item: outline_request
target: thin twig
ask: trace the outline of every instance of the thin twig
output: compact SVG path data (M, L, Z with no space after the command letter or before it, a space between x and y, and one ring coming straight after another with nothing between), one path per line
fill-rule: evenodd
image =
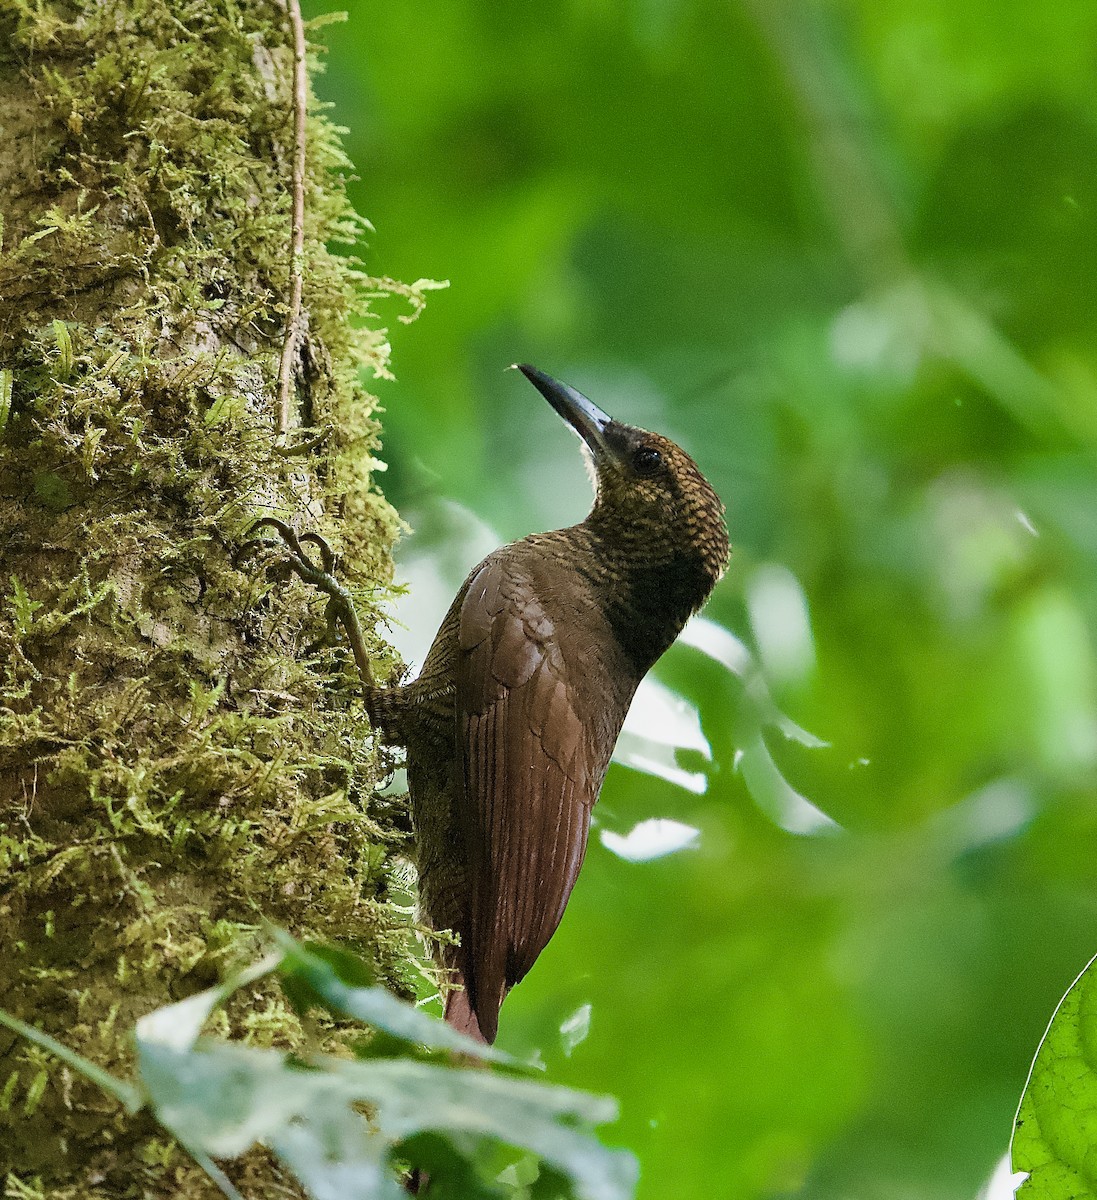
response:
M291 259L291 293L284 340L279 367L278 434L285 434L289 429L293 366L299 340L303 274L306 137L307 84L305 35L299 0L288 0L287 7L294 38L294 68L293 72L294 116L293 205Z
M275 453L283 457L289 457L306 454L323 445L331 435L331 429L324 429L322 432L302 442L292 445L283 445L275 448Z
M133 1085L118 1079L43 1031L22 1021L4 1010L0 1010L0 1024L50 1053L78 1072L119 1101L128 1113L137 1113L145 1104L145 1097L141 1090Z

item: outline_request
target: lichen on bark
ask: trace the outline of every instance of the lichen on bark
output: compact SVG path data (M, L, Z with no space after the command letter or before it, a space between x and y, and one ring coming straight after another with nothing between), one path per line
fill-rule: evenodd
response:
M328 244L359 234L340 179L346 167L333 126L318 110L308 115L303 332L293 374L298 427L287 446L275 436L277 374L289 296L293 126L292 43L285 9L273 0L0 0L0 1004L115 1073L130 1069L129 1029L143 1012L205 986L259 944L264 920L359 948L392 987L411 990L413 928L389 890L402 883L403 814L374 795L384 768L374 749L350 665L329 649L308 651L324 630L320 602L236 552L255 518L272 514L329 536L371 629L392 574L390 553L399 522L373 482L379 429L358 368L386 373L386 336L365 298L374 287ZM207 1194L189 1161L146 1118L127 1119L95 1088L0 1029L0 1174L19 1195L102 1197ZM300 1027L269 991L230 1007L231 1031L261 1044L298 1045ZM234 1168L248 1181L275 1170L260 1154ZM379 678L391 667L391 652L374 636Z

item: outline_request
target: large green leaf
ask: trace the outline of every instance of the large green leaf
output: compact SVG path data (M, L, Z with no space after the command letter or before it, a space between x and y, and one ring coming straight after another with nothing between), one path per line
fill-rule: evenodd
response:
M183 1051L139 1041L139 1062L141 1077L158 1120L188 1146L202 1149L211 1156L225 1158L241 1154L257 1142L272 1138L300 1115L310 1110L325 1093L327 1083L323 1074L289 1067L282 1053L214 1042L207 1049Z
M610 1100L528 1080L405 1060L348 1061L330 1058L316 1060L308 1070L292 1064L281 1052L218 1044L188 1051L142 1042L139 1049L142 1078L157 1118L193 1153L223 1158L238 1155L260 1140L270 1145L319 1200L342 1195L354 1200L393 1195L388 1160L393 1146L426 1131L439 1134L465 1153L489 1139L533 1151L568 1181L576 1200L628 1200L638 1176L635 1161L629 1153L602 1147L589 1127L616 1117L616 1105ZM364 1102L371 1107L368 1121L352 1106Z
M589 1127L616 1119L617 1107L613 1100L535 1081L511 1078L477 1070L450 1070L406 1060L355 1062L325 1059L324 1065L349 1100L366 1101L376 1106L376 1124L387 1135L399 1140L426 1131L471 1134L495 1139L533 1151L569 1179L579 1200L623 1200L632 1195L638 1172L631 1153L605 1148L593 1137Z
M285 990L300 1009L319 1004L335 1014L359 1020L403 1042L462 1053L495 1062L513 1063L515 1059L501 1051L471 1039L378 986L362 986L353 976L361 968L361 961L344 951L330 947L303 946L282 931L275 931L276 940L285 954L279 970Z
M401 1200L405 1195L388 1165L390 1143L383 1135L370 1129L360 1116L337 1096L320 1094L307 1115L302 1115L276 1132L270 1141L276 1153L306 1187L315 1200Z
M468 1054L485 1050L379 988L346 981L369 979L365 964L332 947L303 948L286 934L277 934L281 950L216 987L149 1014L137 1022L136 1037L140 1088L118 1081L46 1035L0 1010L0 1022L58 1057L120 1099L133 1111L147 1103L159 1122L194 1156L230 1200L240 1196L213 1159L237 1157L259 1142L268 1144L316 1200L400 1200L393 1160L405 1160L432 1172L432 1194L478 1200L511 1195L552 1195L563 1200L631 1200L639 1171L631 1153L601 1146L591 1127L617 1117L615 1101L528 1079L399 1058L352 1061L327 1056L300 1063L281 1051L199 1039L205 1021L233 992L279 968L297 1001L368 1020L414 1054L411 1043ZM540 1170L529 1156L501 1170L496 1150L503 1145L530 1152L543 1162Z
M278 933L281 955L271 956L219 986L147 1015L137 1026L138 1062L142 1085L157 1119L213 1173L209 1159L235 1157L259 1141L268 1144L317 1200L395 1200L400 1194L391 1163L395 1156L418 1162L415 1139L428 1133L429 1162L443 1162L447 1174L460 1176L468 1199L495 1194L490 1184L491 1147L502 1144L534 1153L546 1164L543 1179L560 1178L563 1195L582 1200L629 1200L638 1174L632 1155L601 1146L591 1127L616 1117L616 1102L532 1080L400 1058L349 1061L328 1056L298 1063L279 1051L198 1039L205 1020L235 989L278 968L295 1003L365 1020L414 1054L416 1046L508 1059L454 1033L449 1027L375 986L358 986L370 977L364 965L346 952L329 947L304 948L286 934ZM438 1171L437 1186L450 1186Z
M1097 1196L1097 971L1093 959L1060 1001L1038 1050L1017 1112L1011 1149L1013 1170L1030 1172L1017 1194L1027 1200L1091 1200Z

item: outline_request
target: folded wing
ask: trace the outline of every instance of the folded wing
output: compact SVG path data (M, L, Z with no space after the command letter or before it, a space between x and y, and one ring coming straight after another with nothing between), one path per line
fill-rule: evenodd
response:
M495 1035L498 1011L507 990L525 975L558 926L584 857L591 811L605 766L595 749L560 652L556 632L527 575L513 563L489 559L470 582L460 612L456 705L457 739L462 761L464 790L462 815L471 873L471 932L464 951L466 988L483 1032L490 1041Z

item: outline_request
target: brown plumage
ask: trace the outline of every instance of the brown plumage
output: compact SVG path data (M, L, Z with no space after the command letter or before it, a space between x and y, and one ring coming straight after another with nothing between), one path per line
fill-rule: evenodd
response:
M478 1040L494 1041L500 1007L509 989L527 973L556 930L583 861L593 807L633 694L645 674L711 592L728 559L728 537L719 500L690 457L669 439L611 420L580 393L527 365L519 368L585 442L596 481L596 498L587 519L569 528L530 536L497 550L472 569L444 619L418 678L408 686L376 687L351 597L334 577L335 558L324 539L313 533L298 535L280 519L264 518L252 530L276 529L287 550L286 565L330 597L329 616L343 622L361 672L370 719L386 741L406 746L422 913L435 930L456 932L460 944L444 946L440 957L453 985L446 998L446 1020ZM310 559L305 543L319 550L321 566ZM255 536L246 546L270 544Z
M588 518L566 529L530 536L493 552L470 573L446 615L418 678L407 686L367 690L371 719L387 741L406 746L423 915L434 928L457 932L461 944L444 948L442 959L454 985L446 1001L446 1019L472 1036L492 1042L504 996L530 969L559 924L585 854L590 816L630 702L640 680L707 597L727 562L728 540L719 500L690 457L669 439L612 421L581 394L526 365L521 370L584 440L593 462L598 491Z

